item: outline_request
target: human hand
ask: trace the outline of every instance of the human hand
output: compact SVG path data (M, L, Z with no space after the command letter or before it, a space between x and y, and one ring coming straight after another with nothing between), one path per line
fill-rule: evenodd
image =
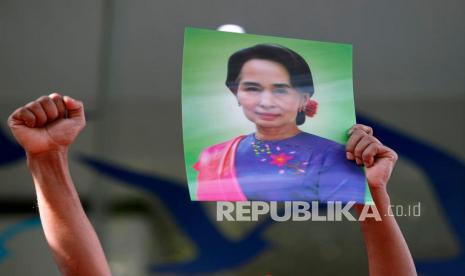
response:
M68 147L74 140L79 133L85 126L85 119L83 103L67 96L62 97L59 93L54 93L48 96L43 96L15 110L8 118L8 125L17 141L25 150L28 155L33 155L45 152L54 151L66 151Z
M349 140L346 145L346 155L348 160L354 160L359 165L364 165L365 167L366 177L371 190L375 189L385 190L386 186L398 157L394 151L388 147L383 145L377 138L373 136L373 131L371 127L360 124L356 124L349 130Z

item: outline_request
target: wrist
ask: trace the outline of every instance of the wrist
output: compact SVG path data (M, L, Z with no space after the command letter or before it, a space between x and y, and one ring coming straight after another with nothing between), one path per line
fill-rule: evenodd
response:
M377 210L382 218L386 217L386 216L390 215L390 198L388 193L385 187L382 187L378 188L370 188L370 190L372 198Z
M386 205L386 206L390 204L390 198L388 193L386 187L370 187L370 192L374 201L376 205Z
M36 154L27 154L27 164L33 178L37 194L39 206L46 204L50 208L54 209L59 207L68 206L65 208L70 208L73 206L80 208L80 203L69 172L67 148L63 148L62 150L52 150L43 152Z
M59 155L63 156L67 155L68 151L68 147L62 146L60 147L56 147L56 148L45 151L37 152L33 152L27 151L25 152L28 159L35 159L52 158L55 156L59 156Z
M62 148L59 148L52 150L42 152L38 153L34 153L26 152L27 162L28 168L31 170L42 167L47 167L51 168L59 166L67 166L68 156L68 150L67 146Z

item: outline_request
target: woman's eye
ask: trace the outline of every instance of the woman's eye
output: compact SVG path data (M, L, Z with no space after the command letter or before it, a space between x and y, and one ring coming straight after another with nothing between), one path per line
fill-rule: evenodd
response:
M284 88L278 88L274 90L274 93L281 94L285 94L289 92Z
M246 86L245 91L253 92L257 92L261 90L257 87L252 87L252 86L251 87L247 87Z

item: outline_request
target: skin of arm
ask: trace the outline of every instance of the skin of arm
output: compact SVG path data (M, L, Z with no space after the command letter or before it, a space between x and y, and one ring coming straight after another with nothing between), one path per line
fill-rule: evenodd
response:
M85 125L84 108L82 103L69 97L55 93L48 96L44 96L18 109L11 114L8 120L8 124L17 141L22 145L26 152L28 167L32 175L36 192L40 216L46 239L59 269L63 275L111 275L110 270L103 249L95 232L83 209L69 172L68 163L68 148Z
M417 275L413 260L407 244L395 219L390 212L390 199L386 187L397 159L397 154L391 149L381 144L380 141L373 136L373 130L367 126L358 124L353 126L349 132L350 137L346 146L347 158L354 161L359 165L364 165L367 179L371 194L382 220L377 222L374 218L368 218L360 223L367 251L369 267L369 274L372 276L378 276L391 275L404 276ZM356 205L357 212L360 213L363 207L362 205Z

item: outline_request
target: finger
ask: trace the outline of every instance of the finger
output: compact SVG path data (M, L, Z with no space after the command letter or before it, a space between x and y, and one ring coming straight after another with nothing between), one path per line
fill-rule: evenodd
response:
M354 153L354 150L359 141L365 136L367 136L367 135L364 131L360 130L354 130L354 131L350 136L348 141L346 145L346 152L353 153Z
M369 135L373 135L373 129L369 126L368 126L361 124L356 124L355 127L356 129L360 129L367 133Z
M58 110L54 102L50 97L46 96L42 96L37 100L40 104L45 112L47 116L47 122L49 123L54 121L58 118L59 112L58 114Z
M354 124L349 131L348 135L349 134L350 135L356 130L361 130L368 134L369 135L373 135L373 129L370 127L365 125L359 124Z
M370 136L375 142L382 145L382 143L378 140L380 139L378 139L374 136Z
M371 136L365 135L357 144L354 150L354 153L355 157L360 159L363 160L362 157L362 153L365 149L366 147L372 143L376 143L376 140Z
M54 101L54 102L58 111L58 117L60 118L64 118L66 113L66 108L64 103L63 98L60 94L56 93L53 93L48 96Z
M66 108L68 113L68 118L77 120L86 122L85 121L84 107L82 102L74 99L68 96L64 96L63 99Z
M375 158L387 158L391 160L395 163L398 159L398 156L396 152L390 148L386 146L382 145L380 145L378 149L378 150L377 154Z
M362 155L362 159L365 166L365 167L369 168L370 167L374 164L374 161L375 157L379 150L379 147L382 145L375 143L371 143L363 150Z
M12 114L9 119L9 124L10 126L17 125L26 125L26 126L31 128L35 126L36 120L36 119L32 112L30 112L27 108L23 107L16 109Z
M39 102L31 102L26 105L26 108L31 112L32 112L36 119L35 127L42 127L46 124L47 120L47 115Z
M354 160L355 158L355 157L352 152L346 152L346 158L349 160Z

